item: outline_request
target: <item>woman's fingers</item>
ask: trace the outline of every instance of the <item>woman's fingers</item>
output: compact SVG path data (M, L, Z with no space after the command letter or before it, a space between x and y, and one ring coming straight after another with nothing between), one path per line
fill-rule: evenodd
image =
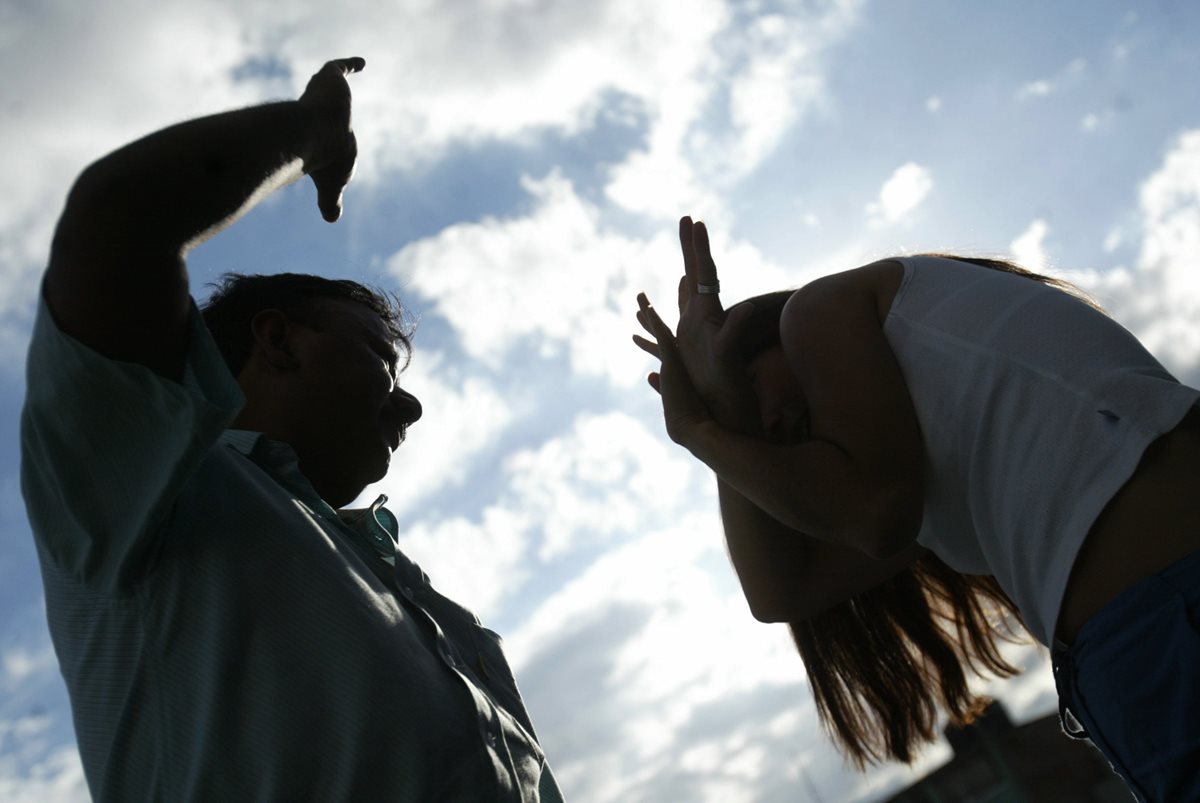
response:
M684 273L688 279L694 281L696 259L693 238L693 220L688 216L683 216L679 222L679 238L684 264Z
M698 287L702 286L714 288L719 286L716 266L711 254L711 250L706 227L703 222L697 222L693 227L693 236L695 259L694 277ZM715 297L716 293L710 293Z
M635 334L633 338L634 343L640 348L652 356L661 360L660 350L657 344L644 338Z
M650 303L647 296L643 293L639 293L638 297L640 321L647 330L658 342L659 346L674 345L674 336L670 329L662 320L657 311Z
M706 228L702 222L693 222L690 217L685 216L680 221L679 234L685 265L685 276L681 281L679 302L681 315L692 302L699 302L698 311L706 317L721 311L721 304L717 293L719 289L715 264L711 256Z
M639 323L648 334L654 335L651 322L645 312L640 309L636 314L636 318Z

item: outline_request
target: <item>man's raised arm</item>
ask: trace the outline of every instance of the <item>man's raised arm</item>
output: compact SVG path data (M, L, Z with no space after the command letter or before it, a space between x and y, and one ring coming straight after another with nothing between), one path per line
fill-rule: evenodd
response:
M330 61L311 79L299 101L278 102L197 119L166 128L123 147L85 168L72 187L55 232L44 287L46 303L61 330L108 357L144 364L165 377L180 379L186 347L189 298L185 259L188 249L240 217L269 192L307 173L316 183L322 216L331 223L340 217L342 191L352 176L357 150L350 122L350 92L345 76L366 66L361 57Z

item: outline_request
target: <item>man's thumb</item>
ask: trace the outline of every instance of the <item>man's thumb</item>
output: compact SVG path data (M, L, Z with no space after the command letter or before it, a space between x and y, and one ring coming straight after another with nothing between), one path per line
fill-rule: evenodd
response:
M342 211L342 199L343 193L342 188L331 188L318 186L318 206L324 220L331 223L335 222L340 218Z

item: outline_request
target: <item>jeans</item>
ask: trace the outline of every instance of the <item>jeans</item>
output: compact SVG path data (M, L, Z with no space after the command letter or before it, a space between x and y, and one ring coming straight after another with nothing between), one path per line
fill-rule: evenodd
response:
M1200 552L1194 553L1125 590L1084 625L1071 647L1056 641L1052 655L1063 728L1068 737L1090 739L1139 800L1145 803L1175 803L1200 800Z

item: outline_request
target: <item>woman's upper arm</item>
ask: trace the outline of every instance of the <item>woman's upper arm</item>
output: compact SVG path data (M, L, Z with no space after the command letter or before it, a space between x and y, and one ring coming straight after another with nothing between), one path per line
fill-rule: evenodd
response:
M883 333L882 322L902 275L902 266L890 260L816 280L795 293L783 310L780 329L784 353L808 401L812 437L840 448L854 468L855 486L846 490L845 508L858 518L853 526L870 528L878 539L872 553L882 558L899 552L916 539L922 515L923 444L917 416L897 359Z

